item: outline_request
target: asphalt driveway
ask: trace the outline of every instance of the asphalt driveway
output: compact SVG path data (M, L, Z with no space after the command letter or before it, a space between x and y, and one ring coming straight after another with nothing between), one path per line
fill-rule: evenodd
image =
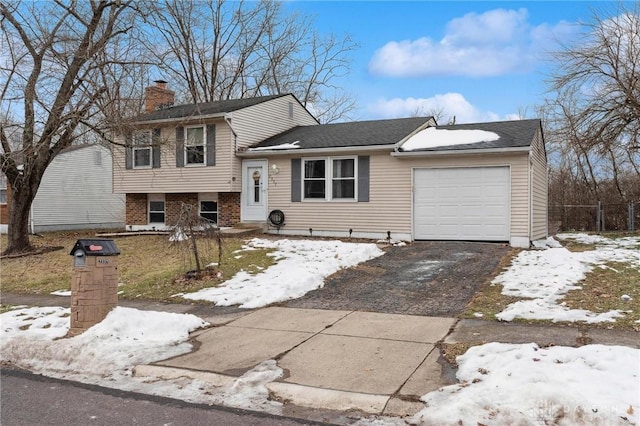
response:
M324 287L310 292L299 298L279 305L288 307L349 310L353 310L414 315L437 316L454 316L462 312L477 290L495 271L500 261L511 249L506 244L470 242L415 242L403 247L392 247L385 255L349 269L341 271L326 280Z

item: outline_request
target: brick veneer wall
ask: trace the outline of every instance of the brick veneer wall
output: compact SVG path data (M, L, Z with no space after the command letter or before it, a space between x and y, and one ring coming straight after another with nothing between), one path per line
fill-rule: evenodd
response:
M218 222L219 226L233 226L240 223L240 203L241 197L239 192L234 192L230 193L218 193ZM126 225L148 225L147 194L130 193L126 195ZM171 194L169 193L165 195L165 224L171 226L175 224L180 215L182 203L194 205L198 209L198 193L179 193Z
M198 193L181 193L173 194L169 193L165 195L165 224L169 226L175 225L180 216L182 203L193 205L198 212Z
M148 223L147 210L147 194L131 193L126 193L126 225L145 225Z
M240 223L240 205L241 197L239 192L231 192L227 193L218 193L218 225L226 227L229 226L233 226Z
M150 113L168 106L173 106L174 102L174 92L166 88L166 83L158 83L154 86L150 86L145 89L145 112Z

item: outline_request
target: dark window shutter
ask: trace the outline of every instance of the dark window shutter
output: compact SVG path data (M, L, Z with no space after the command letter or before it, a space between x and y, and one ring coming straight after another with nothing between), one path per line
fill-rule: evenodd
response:
M369 180L370 172L370 156L358 156L358 202L369 202L369 188L370 184Z
M215 128L216 126L212 124L207 126L206 131L206 166L215 166Z
M125 133L125 165L125 169L132 169L133 167L133 161L132 134L130 133Z
M291 159L291 202L300 202L302 190L301 189L301 158Z
M184 127L177 127L176 130L176 167L184 167L185 160L184 155Z
M161 128L157 128L153 130L152 137L152 168L160 168L161 144Z

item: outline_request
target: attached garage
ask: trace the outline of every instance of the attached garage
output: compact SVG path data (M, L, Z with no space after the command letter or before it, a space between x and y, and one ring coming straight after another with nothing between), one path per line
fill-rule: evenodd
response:
M246 160L267 160L269 173L268 186L268 210L281 210L286 216L285 225L271 228L274 234L402 240L443 240L507 242L514 247L529 247L531 241L547 237L547 180L546 157L541 121L537 119L438 126L433 120L416 117L403 119L380 120L298 127L268 139L240 154ZM320 196L311 196L302 190L313 185L320 187ZM348 173L338 165L346 162L355 165ZM304 164L322 164L320 173Z
M510 168L506 166L494 167L415 168L413 172L413 235L416 240L466 240L489 241L510 241Z

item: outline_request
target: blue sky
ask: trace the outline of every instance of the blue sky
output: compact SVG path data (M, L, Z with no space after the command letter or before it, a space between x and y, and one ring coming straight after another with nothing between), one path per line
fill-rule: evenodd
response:
M350 34L360 47L352 56L352 70L348 77L341 81L341 85L356 97L358 109L354 119L375 119L408 116L420 111L424 113L443 107L446 118L455 115L457 123L511 119L524 112L527 119L535 116L535 105L541 103L546 91L545 80L552 66L548 59L548 52L558 48L558 42L569 43L579 39L579 22L590 22L593 10L609 13L615 10L616 3L606 2L547 1L513 2L457 1L449 2L414 1L406 2L371 1L293 1L285 4L289 11L299 11L315 17L316 28L322 33Z

